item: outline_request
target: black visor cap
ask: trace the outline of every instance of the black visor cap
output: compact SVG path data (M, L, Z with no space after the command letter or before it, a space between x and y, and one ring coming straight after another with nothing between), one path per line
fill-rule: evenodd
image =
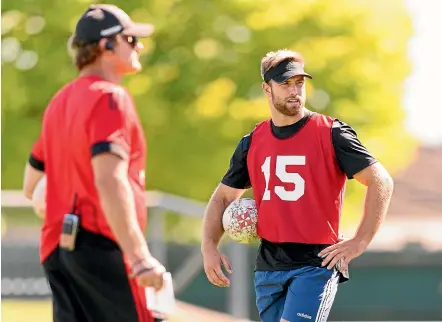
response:
M282 83L286 81L290 78L297 76L303 76L312 79L312 76L304 71L304 66L302 63L291 60L285 60L280 63L266 72L263 77L265 82L269 82L271 79L277 83Z

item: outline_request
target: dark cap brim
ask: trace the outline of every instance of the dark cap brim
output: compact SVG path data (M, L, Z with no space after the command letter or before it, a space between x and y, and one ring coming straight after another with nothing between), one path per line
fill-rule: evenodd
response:
M288 71L286 72L281 74L273 77L272 80L278 83L282 83L293 77L298 76L302 76L312 79L312 77L311 75L304 72Z
M130 36L141 38L147 37L153 34L154 30L154 25L150 24L137 23L133 23L130 27L125 28L122 33L125 35Z

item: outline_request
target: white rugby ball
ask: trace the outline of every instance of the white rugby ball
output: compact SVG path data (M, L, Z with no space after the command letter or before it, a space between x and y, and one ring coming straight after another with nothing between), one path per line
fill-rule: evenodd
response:
M46 210L46 176L43 176L38 182L33 192L32 199L32 204L34 211L39 218L44 218Z
M226 209L223 214L222 222L225 233L233 240L237 242L247 244L255 242L259 240L259 237L257 233L257 210L255 200L250 198L240 198L229 205Z

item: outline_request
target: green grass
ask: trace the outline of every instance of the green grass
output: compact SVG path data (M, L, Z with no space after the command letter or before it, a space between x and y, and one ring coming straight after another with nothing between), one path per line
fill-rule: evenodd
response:
M1 322L52 322L52 304L50 300L1 300ZM205 321L208 319L196 319L192 316L187 317L186 314L190 314L189 309L187 312L180 308L176 316L172 317L168 320L171 322L198 321Z
M41 227L42 220L36 216L31 208L14 208L2 207L1 212L3 220L8 224L12 226L16 225L19 226L33 226L37 228Z
M38 301L16 300L1 300L1 322L27 322L31 321L36 322L52 322L52 306L50 301Z

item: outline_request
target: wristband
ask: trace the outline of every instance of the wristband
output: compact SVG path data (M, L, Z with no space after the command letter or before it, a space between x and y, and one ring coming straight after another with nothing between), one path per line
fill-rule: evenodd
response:
M153 267L149 266L147 266L145 259L141 259L134 262L134 264L132 264L130 278L133 278L143 273L153 269Z
M131 268L133 271L133 267L142 263L145 261L144 257L143 259L139 259L135 261L131 264Z
M134 272L131 274L131 278L134 278L142 274L143 273L153 270L153 268L151 267L145 267L136 272Z

